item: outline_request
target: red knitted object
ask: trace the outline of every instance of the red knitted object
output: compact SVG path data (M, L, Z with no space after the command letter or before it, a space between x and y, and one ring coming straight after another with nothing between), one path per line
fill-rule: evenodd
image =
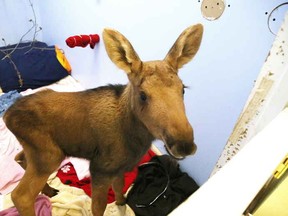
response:
M73 48L77 46L84 47L85 47L89 44L92 49L95 47L96 43L98 43L100 39L99 35L97 34L92 34L88 35L80 35L69 37L66 40L66 44L71 48Z

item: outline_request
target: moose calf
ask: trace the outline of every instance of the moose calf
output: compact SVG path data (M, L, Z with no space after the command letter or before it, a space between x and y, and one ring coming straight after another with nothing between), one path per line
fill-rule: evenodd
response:
M158 139L162 140L173 157L180 158L193 154L196 150L194 139L193 130L186 117L183 99L184 86L178 75L178 69L191 60L198 51L202 39L203 28L200 23L184 30L163 60L142 62L128 40L116 30L104 29L103 36L106 50L110 58L118 67L126 72L130 83L126 85L110 85L79 92L63 93L46 90L18 99L7 111L4 116L4 120L7 126L17 138L23 147L23 151L17 157L22 165L26 170L22 179L12 193L12 199L21 216L35 216L34 203L39 192L43 190L52 196L55 192L47 192L47 180L50 174L55 171L66 156L71 156L83 158L90 160L90 170L92 181L92 212L94 216L103 215L106 207L108 189L111 185L116 195L116 203L120 205L125 204L125 199L122 193L124 172L131 170L148 150L153 140Z

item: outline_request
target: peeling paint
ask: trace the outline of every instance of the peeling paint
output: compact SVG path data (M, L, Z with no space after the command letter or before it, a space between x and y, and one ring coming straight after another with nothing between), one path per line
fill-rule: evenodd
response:
M288 38L288 14L287 12L284 21L276 37L272 47L266 59L253 88L240 116L235 126L213 171L211 175L217 172L221 168L237 154L253 136L257 134L267 124L288 104L288 59L286 56L288 53L288 46L286 42Z

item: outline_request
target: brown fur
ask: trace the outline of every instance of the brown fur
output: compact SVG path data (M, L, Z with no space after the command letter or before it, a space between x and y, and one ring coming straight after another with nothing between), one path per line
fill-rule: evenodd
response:
M193 58L199 48L202 36L203 28L200 24L187 28L179 37L163 61L142 62L127 39L115 30L105 29L103 33L104 42L108 55L115 64L126 72L130 81L127 86L116 85L106 86L80 92L68 93L62 93L46 90L20 99L8 109L4 116L4 120L7 126L15 135L23 147L23 151L15 158L26 170L22 180L12 193L12 199L21 216L34 216L34 200L41 190L52 197L57 192L48 186L46 182L50 174L57 169L65 156L74 156L90 160L90 169L92 180L92 211L94 216L103 215L106 205L108 188L112 185L116 195L117 204L125 204L125 199L122 194L123 182L123 173L133 168L149 148L154 138L163 140L172 156L179 158L192 154L197 150L194 141L193 130L186 117L183 100L183 85L177 74L178 69Z

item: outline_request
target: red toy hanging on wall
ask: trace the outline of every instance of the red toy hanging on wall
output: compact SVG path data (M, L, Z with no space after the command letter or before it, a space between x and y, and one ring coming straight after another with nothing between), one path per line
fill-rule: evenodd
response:
M77 46L85 48L83 47L85 47L89 44L92 49L95 47L96 43L98 43L100 39L99 35L97 34L91 34L89 35L80 35L68 37L66 40L66 44L71 48L73 48Z

